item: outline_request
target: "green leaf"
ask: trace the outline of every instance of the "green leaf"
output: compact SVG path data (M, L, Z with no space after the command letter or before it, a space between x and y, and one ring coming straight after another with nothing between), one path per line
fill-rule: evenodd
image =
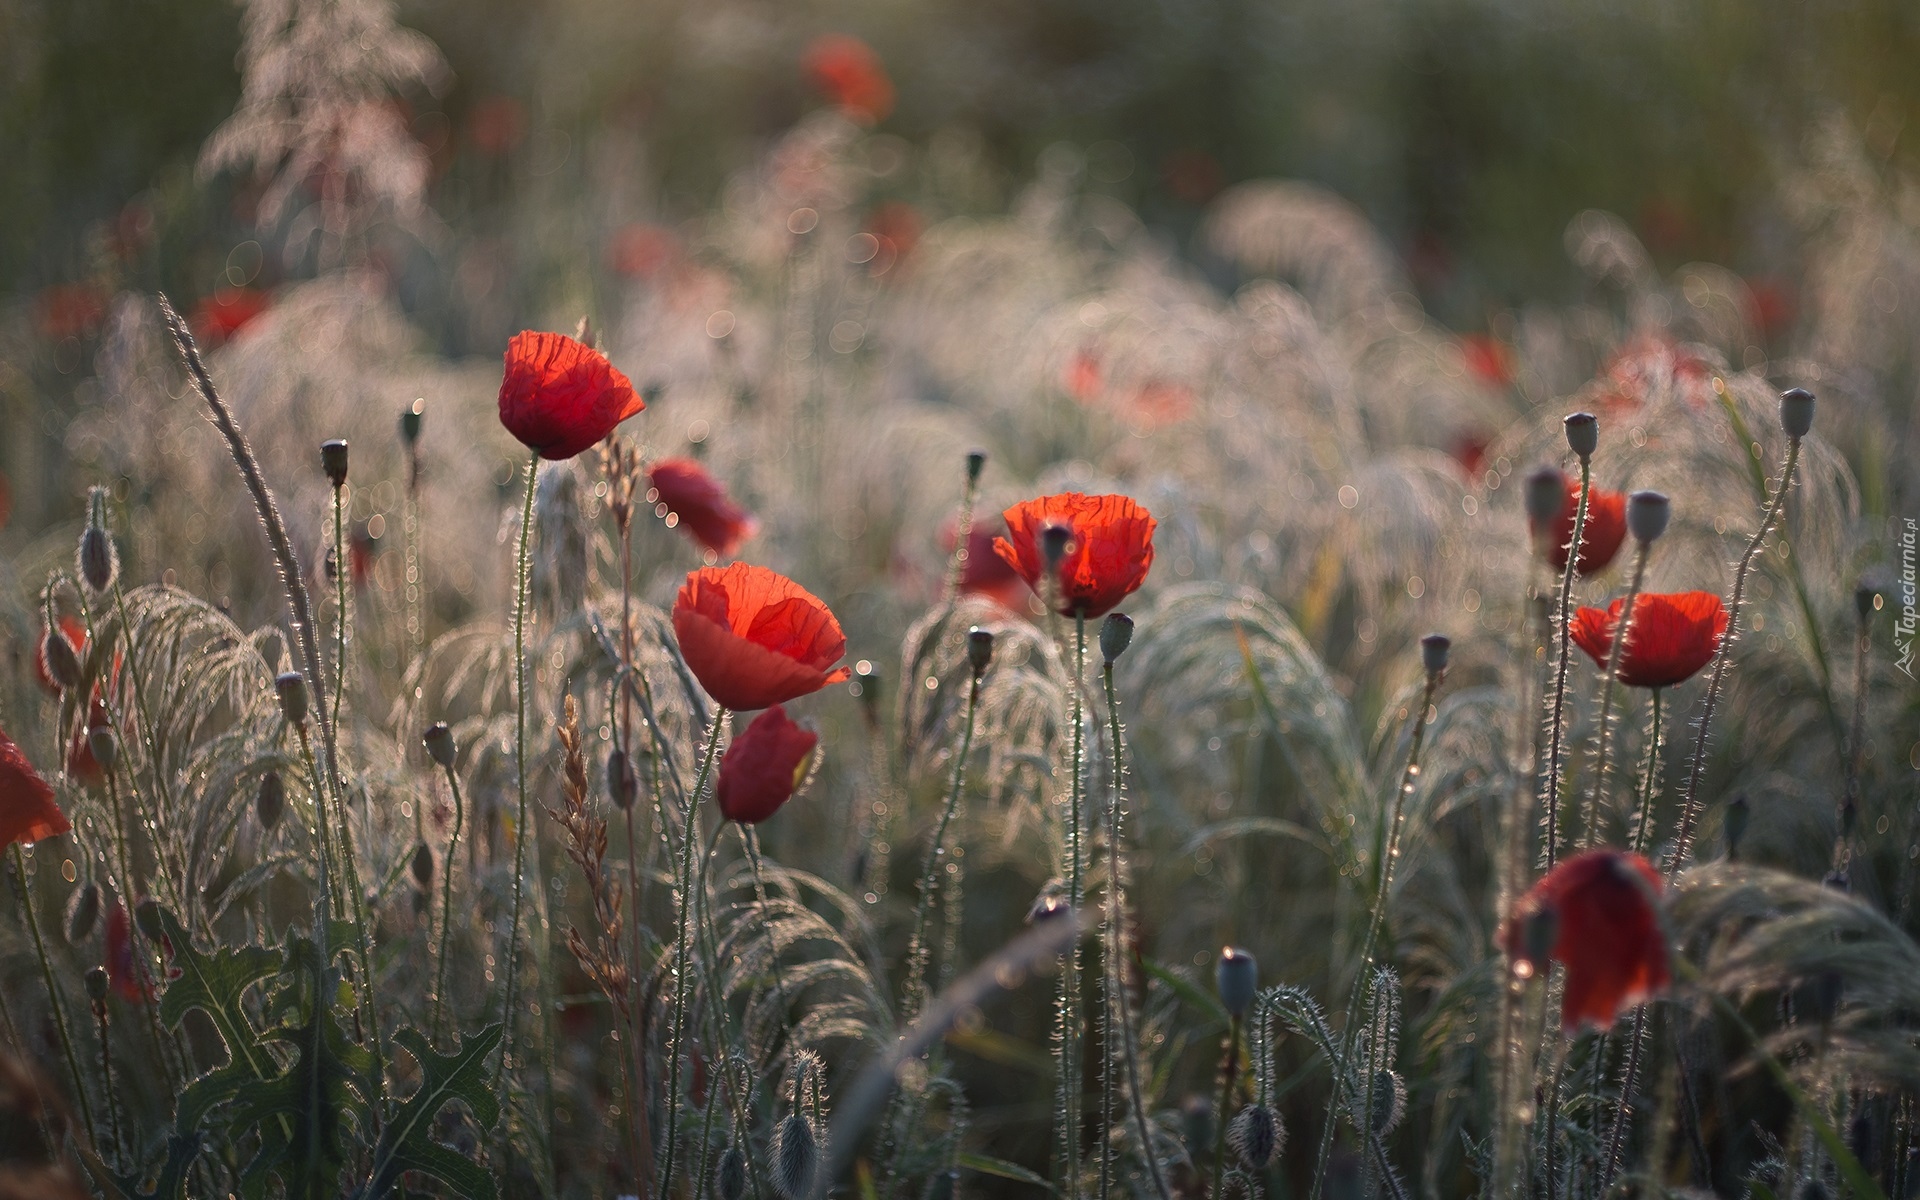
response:
M1037 1187L1051 1193L1056 1191L1052 1184L1037 1174L1016 1164L978 1153L963 1151L956 1156L957 1165L974 1172L1011 1180Z
M266 1078L275 1064L258 1046L258 1037L243 1007L243 996L251 986L281 970L282 955L258 945L219 949L210 955L201 953L175 915L162 906L157 913L170 950L171 977L159 1003L159 1018L170 1028L177 1027L188 1012L197 1008L207 1015L225 1041L231 1064L245 1067L252 1078ZM196 1126L183 1125L182 1133Z
M451 1055L438 1054L416 1028L408 1027L395 1032L392 1041L416 1060L422 1070L423 1082L387 1124L374 1154L373 1170L367 1184L355 1195L360 1200L383 1200L405 1172L413 1171L436 1177L470 1200L489 1200L497 1194L492 1178L477 1163L429 1138L434 1119L444 1106L456 1100L466 1104L481 1127L490 1127L498 1120L499 1104L489 1085L485 1064L503 1037L504 1026L496 1022L461 1042Z

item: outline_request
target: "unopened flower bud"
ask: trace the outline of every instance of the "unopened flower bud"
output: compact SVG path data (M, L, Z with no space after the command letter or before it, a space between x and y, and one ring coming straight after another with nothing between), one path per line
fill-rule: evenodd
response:
M1124 613L1114 612L1106 617L1100 632L1099 643L1104 662L1110 666L1129 648L1134 632L1134 621Z
M85 988L90 1001L96 1006L104 1005L109 993L109 977L104 967L96 965L88 970L84 977Z
M1657 540L1666 530L1670 522L1671 508L1670 500L1665 494L1650 490L1635 491L1629 496L1626 515L1629 531L1637 541L1647 544Z
M403 439L410 447L417 442L421 433L423 422L423 402L417 399L412 406L403 411L400 420L400 431Z
M1730 861L1738 861L1740 847L1750 822L1750 804L1745 794L1737 795L1728 803L1723 822L1723 830L1726 842L1727 856Z
M56 628L49 628L43 636L42 655L49 678L63 691L70 691L79 686L82 675L82 667L76 650L65 634Z
M1559 469L1550 465L1544 465L1534 469L1526 475L1524 498L1529 523L1537 529L1550 529L1560 516L1566 503L1566 477Z
M454 764L457 752L456 741L448 725L444 722L437 722L428 727L422 738L423 743L432 760L444 769L450 769Z
M296 726L304 723L308 712L309 697L304 678L299 672L290 671L279 674L275 680L275 688L282 713L288 723Z
M346 482L348 473L349 451L348 442L342 439L334 439L322 442L321 457L323 469L335 488L341 488Z
M269 770L260 778L255 799L255 814L263 829L270 830L276 825L284 812L286 797L284 781L278 772Z
M423 890L431 887L435 870L435 860L433 850L422 840L415 845L410 864L410 872L416 884Z
M1375 1134L1384 1138L1397 1127L1405 1112L1406 1092L1404 1081L1398 1073L1388 1069L1381 1069L1375 1073L1373 1087L1373 1103L1370 1123Z
M812 1194L819 1155L818 1139L812 1124L806 1117L796 1113L785 1118L776 1129L772 1150L773 1160L773 1180L776 1192L785 1200L804 1200Z
M1286 1132L1275 1113L1267 1105L1257 1103L1244 1109L1230 1122L1227 1132L1228 1144L1245 1168L1251 1171L1262 1171L1270 1165L1285 1142Z
M117 765L118 743L115 731L110 724L90 725L87 731L88 748L99 767L105 773L111 775Z
M83 531L77 553L77 565L79 573L89 589L98 595L111 589L117 570L117 557L111 537L103 527L90 524Z
M1230 946L1223 948L1216 965L1216 986L1220 998L1229 1015L1237 1018L1243 1015L1253 1002L1257 988L1257 963L1253 955L1244 949Z
M1067 525L1051 524L1043 528L1041 538L1043 556L1049 574L1056 573L1060 564L1067 554L1072 537L1072 530Z
M967 453L966 462L967 477L970 484L978 483L988 458L987 452L977 449Z
M989 630L975 626L969 629L967 640L967 653L973 676L976 680L984 674L992 662L995 640L994 634Z
M1449 661L1451 641L1445 634L1433 633L1423 637L1420 642L1423 667L1427 675L1437 675L1445 671Z
M638 785L637 773L633 764L625 751L617 747L609 752L606 765L607 781L610 796L616 806L623 811L632 808L637 801Z
M1864 580L1857 585L1854 596L1857 615L1863 624L1871 620L1873 614L1877 609L1880 598L1880 592L1877 585Z
M159 907L155 900L148 898L140 900L134 907L134 925L150 939L159 940L164 936Z
M723 1152L716 1167L713 1189L714 1200L741 1200L746 1190L747 1180L744 1155L737 1146L728 1146Z
M1804 388L1793 388L1783 393L1780 400L1780 418L1782 427L1789 437L1796 440L1805 437L1810 430L1813 422L1816 404L1815 396Z
M97 922L102 906L100 889L90 882L75 890L68 903L65 915L65 932L69 944L79 944L89 937Z
M1587 412L1577 412L1566 417L1564 423L1567 441L1570 448L1583 461L1591 458L1597 447L1598 427L1596 416Z

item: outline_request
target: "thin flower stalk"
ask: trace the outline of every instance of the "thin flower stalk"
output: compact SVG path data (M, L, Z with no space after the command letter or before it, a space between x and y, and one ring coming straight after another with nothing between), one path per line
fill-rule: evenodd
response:
M1634 569L1603 674L1602 697L1591 787L1582 821L1582 849L1589 849L1598 844L1598 829L1611 745L1612 710L1623 651L1631 634L1637 599L1642 589L1651 544L1641 540L1637 545Z
M945 854L945 842L947 831L960 805L964 790L966 767L971 751L983 678L976 672L971 677L961 740L943 807L923 861L919 894L907 960L907 994L904 1012L909 1023L922 1012L931 994L931 985L928 974L931 951L927 937L927 927L939 882L938 876Z
M1570 654L1570 623L1572 591L1585 532L1591 488L1591 466L1589 458L1581 456L1580 494L1570 546L1558 593L1557 652L1555 684L1549 725L1548 748L1548 768L1544 784L1544 798L1546 809L1544 864L1549 871L1557 864L1559 839L1559 802L1565 698Z
M104 1000L96 999L92 1003L101 1057L101 1069L105 1087L105 1096L112 1151L123 1164L129 1162L121 1115L121 1108L116 1083L109 1030L108 1009Z
M515 841L513 896L507 942L502 1018L506 1025L501 1054L495 1069L496 1084L513 1058L518 1020L518 958L525 884L525 848L534 835L528 824L528 771L526 737L527 714L525 632L530 596L530 545L540 454L535 450L528 463L516 562L514 626L516 721L515 759L518 794L514 830Z
M452 797L454 813L452 828L442 868L442 911L435 977L436 981L430 1033L437 1040L441 1036L442 1020L446 1007L448 952L452 937L451 915L453 892L453 870L464 818L464 802L457 775L451 764L443 768Z
M20 898L22 920L31 934L43 977L63 1054L72 1079L74 1093L90 1142L97 1144L99 1139L88 1091L70 1033L64 995L58 984L34 908L31 893L32 884L28 874L25 856L19 844L11 847L16 887Z
M1240 1053L1241 1017L1236 1014L1229 1017L1229 1026L1223 1046L1223 1060L1220 1068L1221 1084L1218 1099L1215 1107L1212 1184L1207 1194L1213 1200L1224 1200L1223 1186L1226 1160L1228 1113L1237 1077L1237 1070ZM1341 1090L1336 1084L1335 1095L1339 1096Z
M675 992L670 1015L668 1055L667 1123L661 1153L663 1162L657 1176L663 1190L672 1188L677 1155L681 1073L681 1061L683 1056L690 975L690 938L695 902L693 894L694 858L698 824L698 806L710 778L726 713L725 707L716 706L698 776L685 808L681 863L679 873L674 966Z
M1082 1124L1082 1079L1080 1059L1081 959L1078 938L1067 949L1059 986L1057 1021L1058 1096L1056 1113L1060 1121L1055 1167L1056 1185L1069 1200L1079 1200L1079 1143ZM1068 900L1072 912L1080 913L1084 900L1081 819L1084 761L1084 702L1082 690L1086 657L1085 608L1081 607L1075 612L1075 649L1071 713L1073 733L1071 751L1071 778L1065 826L1065 848Z
M1870 607L1863 607L1859 615L1856 637L1854 672L1855 694L1847 745L1849 749L1842 800L1839 809L1832 872L1843 876L1848 872L1854 851L1853 832L1857 821L1859 802L1859 779L1865 752L1865 730L1870 642Z

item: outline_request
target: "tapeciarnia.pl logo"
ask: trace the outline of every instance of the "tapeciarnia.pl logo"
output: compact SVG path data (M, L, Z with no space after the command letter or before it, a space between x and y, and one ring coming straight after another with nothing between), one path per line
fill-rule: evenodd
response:
M1916 542L1920 535L1915 517L1904 518L1900 542L1899 610L1894 627L1894 641L1898 657L1896 666L1911 679L1915 679L1916 630L1920 628L1920 610L1917 606L1920 590L1916 580Z

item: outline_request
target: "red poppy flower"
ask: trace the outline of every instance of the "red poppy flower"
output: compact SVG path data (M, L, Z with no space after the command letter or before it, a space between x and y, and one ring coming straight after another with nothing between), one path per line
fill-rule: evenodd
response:
M548 460L568 460L606 437L615 427L644 408L644 403L625 374L614 368L604 354L562 334L527 331L514 336L506 353L504 374L498 400L501 423L524 444Z
M715 796L725 819L751 825L772 816L792 795L807 774L819 736L790 720L781 706L775 705L759 715L732 741L721 760Z
M845 635L827 605L784 576L761 566L735 563L723 568L707 567L691 573L677 596L671 619L687 666L717 703L737 711L768 708L849 678L849 667L832 668L845 653Z
M105 930L105 965L110 985L129 1004L153 1000L154 995L152 984L144 979L136 960L129 915L124 905L116 901L109 912Z
M1619 665L1619 681L1631 687L1665 688L1687 680L1713 659L1730 620L1718 594L1702 591L1673 594L1642 593L1636 598L1633 618ZM1591 607L1579 607L1571 623L1570 638L1604 670L1609 656L1625 598L1614 600L1605 611Z
M1511 385L1513 378L1513 353L1506 344L1487 334L1470 334L1461 338L1461 347L1466 366L1475 378L1491 388L1503 389Z
M196 305L191 323L195 338L213 347L222 344L266 311L271 305L270 296L256 289L241 287L221 287Z
M1627 534L1625 517L1626 497L1624 493L1593 486L1590 490L1586 523L1576 570L1581 577L1595 575L1613 562ZM1564 570L1576 520L1580 486L1577 479L1568 477L1566 500L1551 530L1547 532L1546 556L1556 571ZM1535 525L1533 531L1537 537L1543 532Z
M1487 454L1492 441L1484 435L1468 433L1456 437L1450 455L1460 467L1469 484L1478 481L1487 464Z
M861 124L875 124L891 113L895 98L894 87L873 50L860 39L845 34L828 34L817 38L806 50L803 61L808 77L816 89L840 108L843 114Z
M879 205L867 219L864 229L893 251L894 258L905 258L914 250L923 232L926 223L917 208L905 202L891 201Z
M1131 415L1142 425L1152 427L1173 423L1186 418L1196 405L1195 393L1183 384L1161 379L1150 379L1135 392L1130 408Z
M76 656L83 660L88 640L84 624L79 618L70 614L65 614L58 618L60 634L75 651ZM34 677L39 686L50 695L58 695L61 689L51 677L46 658L46 646L43 638L36 641L33 662Z
M36 328L41 335L50 340L87 337L97 330L106 313L107 297L100 289L90 284L66 284L45 288L36 298L34 315Z
M1153 559L1152 534L1157 524L1148 511L1126 496L1063 493L1025 502L1004 511L1009 536L995 540L994 550L1037 591L1041 591L1045 565L1041 531L1052 526L1065 527L1071 533L1067 551L1059 566L1060 613L1100 618L1143 584Z
M491 156L504 155L523 141L527 130L527 118L524 106L515 98L508 96L493 96L478 101L469 112L466 125L466 135L469 142L480 153Z
M688 458L668 458L655 463L649 471L650 497L659 510L672 515L696 542L720 557L731 557L739 544L757 532L758 520L730 499L722 486L698 463Z
M678 255L677 241L670 231L659 226L643 223L633 223L617 231L610 240L607 253L608 265L614 272L625 277L645 280L651 279L673 263Z
M1100 395L1104 384L1104 375L1098 355L1091 348L1081 348L1072 355L1062 372L1061 387L1069 396L1084 403L1090 403Z
M18 746L0 730L0 847L16 844L31 844L69 832L70 824L55 803L53 790L34 769Z
M969 531L966 560L961 569L960 590L963 594L984 596L1012 610L1025 611L1030 591L1025 581L1013 567L994 550L996 521L992 526L977 520ZM957 522L951 517L941 529L940 545L950 555L957 544Z
M1546 965L1530 958L1525 941L1528 922L1546 909L1557 914L1557 932L1548 956L1566 967L1562 1028L1572 1033L1585 1025L1603 1029L1610 1027L1621 1011L1658 993L1670 983L1670 957L1656 905L1663 884L1659 875L1642 856L1611 850L1593 850L1561 862L1521 899L1502 931L1502 947L1510 957L1537 970Z

